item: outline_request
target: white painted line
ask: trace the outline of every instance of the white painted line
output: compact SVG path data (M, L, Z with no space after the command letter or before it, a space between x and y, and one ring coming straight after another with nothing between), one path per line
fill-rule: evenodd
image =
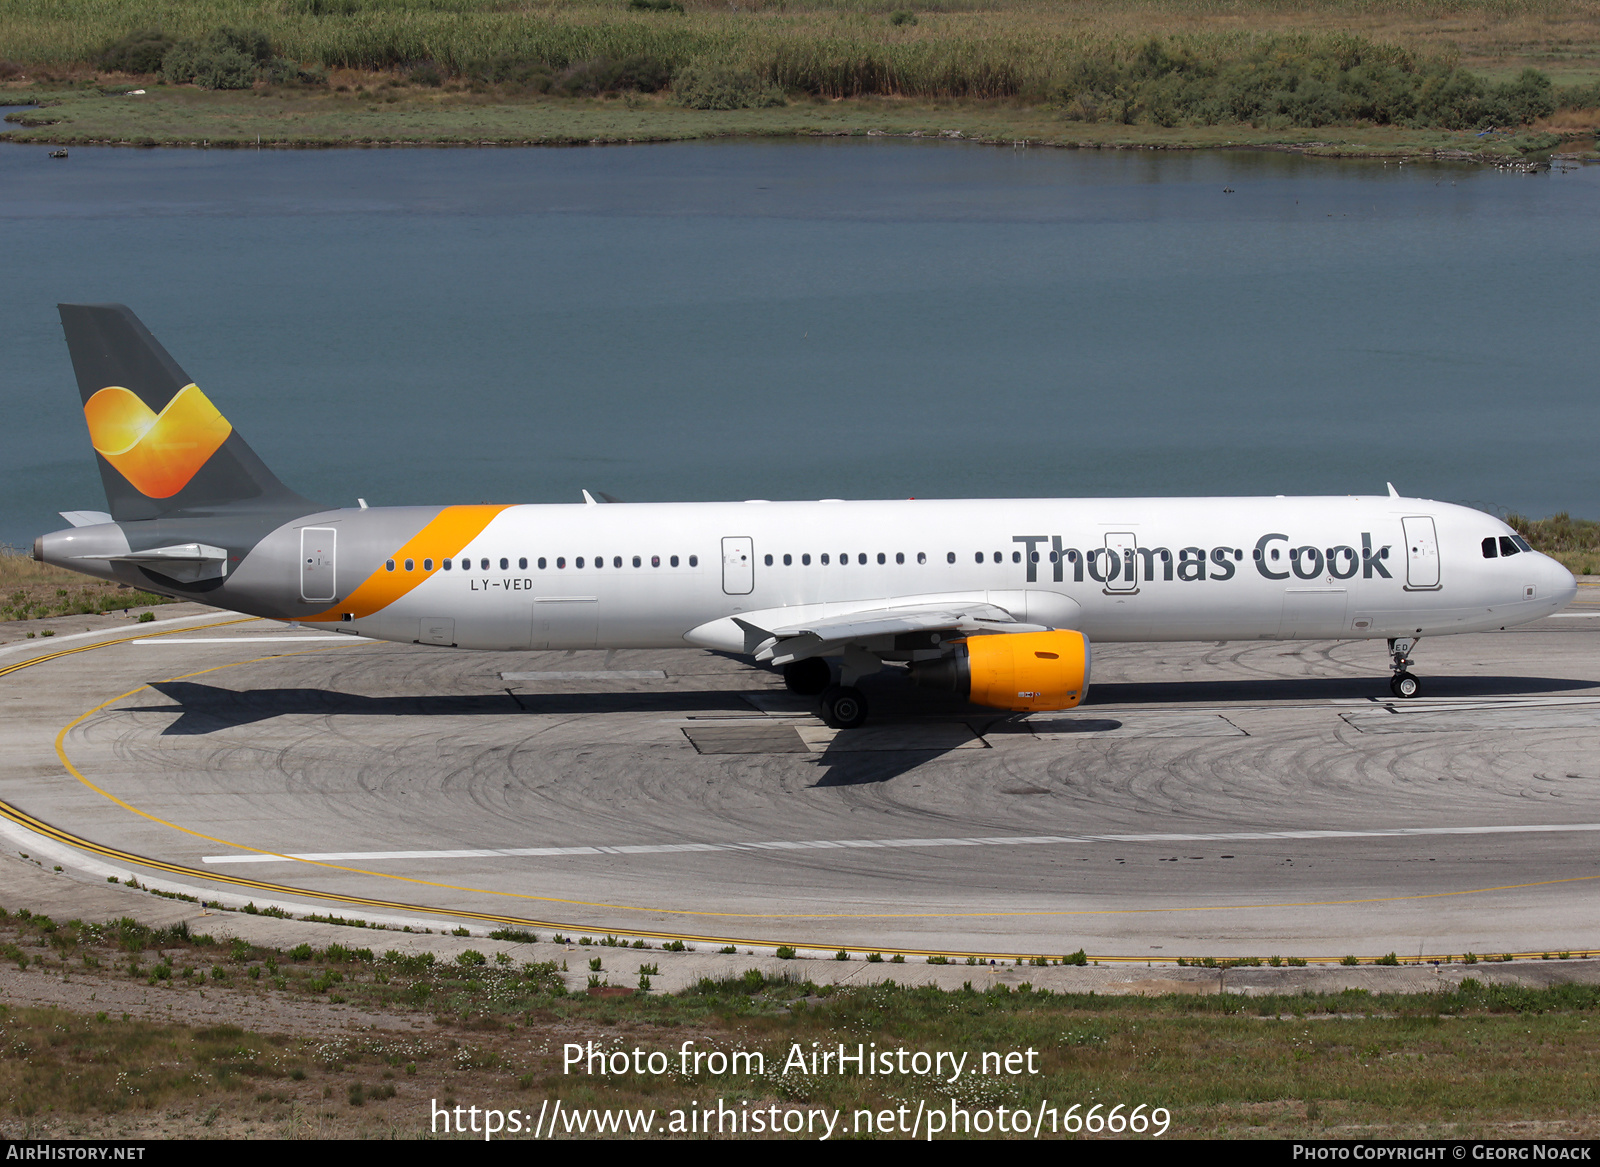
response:
M1587 696L1489 699L1463 699L1453 702L1436 699L1419 701L1409 701L1394 699L1382 702L1379 707L1395 714L1455 713L1464 712L1512 712L1585 706L1600 704L1600 695Z
M250 644L274 642L301 642L308 641L333 642L355 642L361 639L353 636L329 635L295 636L291 635L252 635L246 634L241 636L204 638L198 637L171 637L136 639L130 642L135 645L196 644Z
M651 669L636 670L588 670L517 672L501 672L500 679L510 682L596 680L663 680L667 677L663 670Z
M1350 839L1600 832L1600 823L1351 830L1248 831L1210 834L1166 833L1118 835L1070 835L781 841L734 843L690 843L576 846L509 849L407 850L290 854L286 855L246 854L203 856L201 862L214 865L273 863L299 860L323 863L416 860L545 857L732 852L1050 845L1094 843L1219 843L1249 841L1312 841Z
M1554 614L1550 618L1595 618L1600 617L1600 612L1563 612Z
M42 653L55 650L60 644L102 638L114 640L131 629L128 625L118 628L114 627L81 633L60 635L36 640L25 640L0 647L0 656L32 651ZM210 621L222 626L241 619L229 612L213 611L201 615L166 619L158 619L152 622L158 628L151 628L152 633L162 627L172 628L195 626L205 626L205 622ZM130 620L129 625L138 623Z

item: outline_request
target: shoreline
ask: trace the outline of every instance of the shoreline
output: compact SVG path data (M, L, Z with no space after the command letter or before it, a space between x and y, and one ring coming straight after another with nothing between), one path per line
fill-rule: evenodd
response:
M12 97L33 107L0 125L0 143L57 147L288 149L636 145L682 141L877 138L964 142L1001 147L1118 150L1264 150L1320 157L1453 162L1536 168L1558 161L1600 161L1594 128L1546 125L1489 134L1372 126L1264 129L1244 125L1164 127L1069 121L1057 110L998 102L930 102L877 98L796 101L778 108L696 111L661 100L535 98L488 100L473 94L374 95L277 89L224 92L151 84L145 94L132 94L129 86L44 90L0 89L0 106Z

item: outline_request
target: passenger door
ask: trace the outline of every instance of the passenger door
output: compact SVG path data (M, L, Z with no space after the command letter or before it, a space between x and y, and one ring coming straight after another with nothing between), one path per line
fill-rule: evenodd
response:
M1129 532L1108 532L1105 536L1105 560L1104 573L1108 579L1105 585L1106 592L1136 592L1138 588L1138 571L1137 536ZM1118 565L1114 579L1111 561Z
M1412 590L1432 590L1441 587L1439 553L1434 520L1427 516L1411 516L1402 519L1407 544L1407 589Z
M301 532L301 594L303 599L314 602L332 601L336 595L336 530L331 528L303 528Z

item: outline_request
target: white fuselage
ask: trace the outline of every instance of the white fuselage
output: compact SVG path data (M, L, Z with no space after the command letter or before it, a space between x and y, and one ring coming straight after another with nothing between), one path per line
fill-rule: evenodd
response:
M415 581L383 609L332 626L375 638L489 649L708 647L741 652L748 642L733 617L768 628L779 618L806 619L956 597L995 604L1034 624L1073 628L1098 641L1378 638L1432 636L1499 629L1553 613L1572 599L1576 582L1560 564L1530 549L1502 555L1515 535L1502 521L1465 507L1422 500L1382 497L836 501L696 504L529 505L506 508L463 547L441 548L427 571L418 552ZM295 528L353 527L362 511L307 515ZM323 564L346 593L371 564Z

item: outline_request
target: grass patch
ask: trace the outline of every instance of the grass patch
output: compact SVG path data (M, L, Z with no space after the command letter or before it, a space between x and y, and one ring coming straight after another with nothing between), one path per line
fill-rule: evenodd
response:
M1536 549L1556 559L1576 574L1600 574L1600 522L1573 518L1564 512L1539 521L1515 514L1507 516L1506 522L1521 534Z
M34 561L29 553L14 547L0 545L0 621L37 619L78 615L97 615L134 608L176 602L170 599L109 581L95 580L61 568Z
M1588 1068L1600 1050L1600 985L1529 989L1465 979L1458 989L1415 995L1350 992L1252 997L1232 994L1106 997L999 985L955 991L891 984L847 988L810 982L800 961L778 976L759 970L700 982L678 996L568 994L556 964L461 961L389 952L379 956L334 945L293 954L125 920L99 924L20 913L0 918L0 952L48 975L135 979L152 994L205 992L332 1002L330 987L348 1004L432 1019L428 1034L344 1033L349 1014L329 1015L330 1038L272 1038L230 1026L183 1026L110 1015L0 1007L0 1095L9 1114L35 1124L99 1117L123 1121L184 1119L197 1135L239 1132L315 1112L332 1122L380 1123L407 1136L423 1133L429 1096L475 1103L516 1090L590 1090L596 1105L671 1108L736 1096L779 1100L783 1105L883 1109L921 1098L937 1105L1032 1107L1069 1098L1167 1107L1175 1135L1394 1136L1515 1133L1536 1122L1542 1136L1591 1134L1600 1085ZM579 1032L673 1056L687 1035L701 1048L760 1053L765 1062L749 1072L631 1075L577 1082L561 1073L562 1041ZM970 1067L959 1082L913 1072L868 1076L784 1072L789 1050L838 1046L966 1051ZM983 1053L1037 1050L1036 1074L982 1070ZM264 978L182 975L223 966L266 969Z

